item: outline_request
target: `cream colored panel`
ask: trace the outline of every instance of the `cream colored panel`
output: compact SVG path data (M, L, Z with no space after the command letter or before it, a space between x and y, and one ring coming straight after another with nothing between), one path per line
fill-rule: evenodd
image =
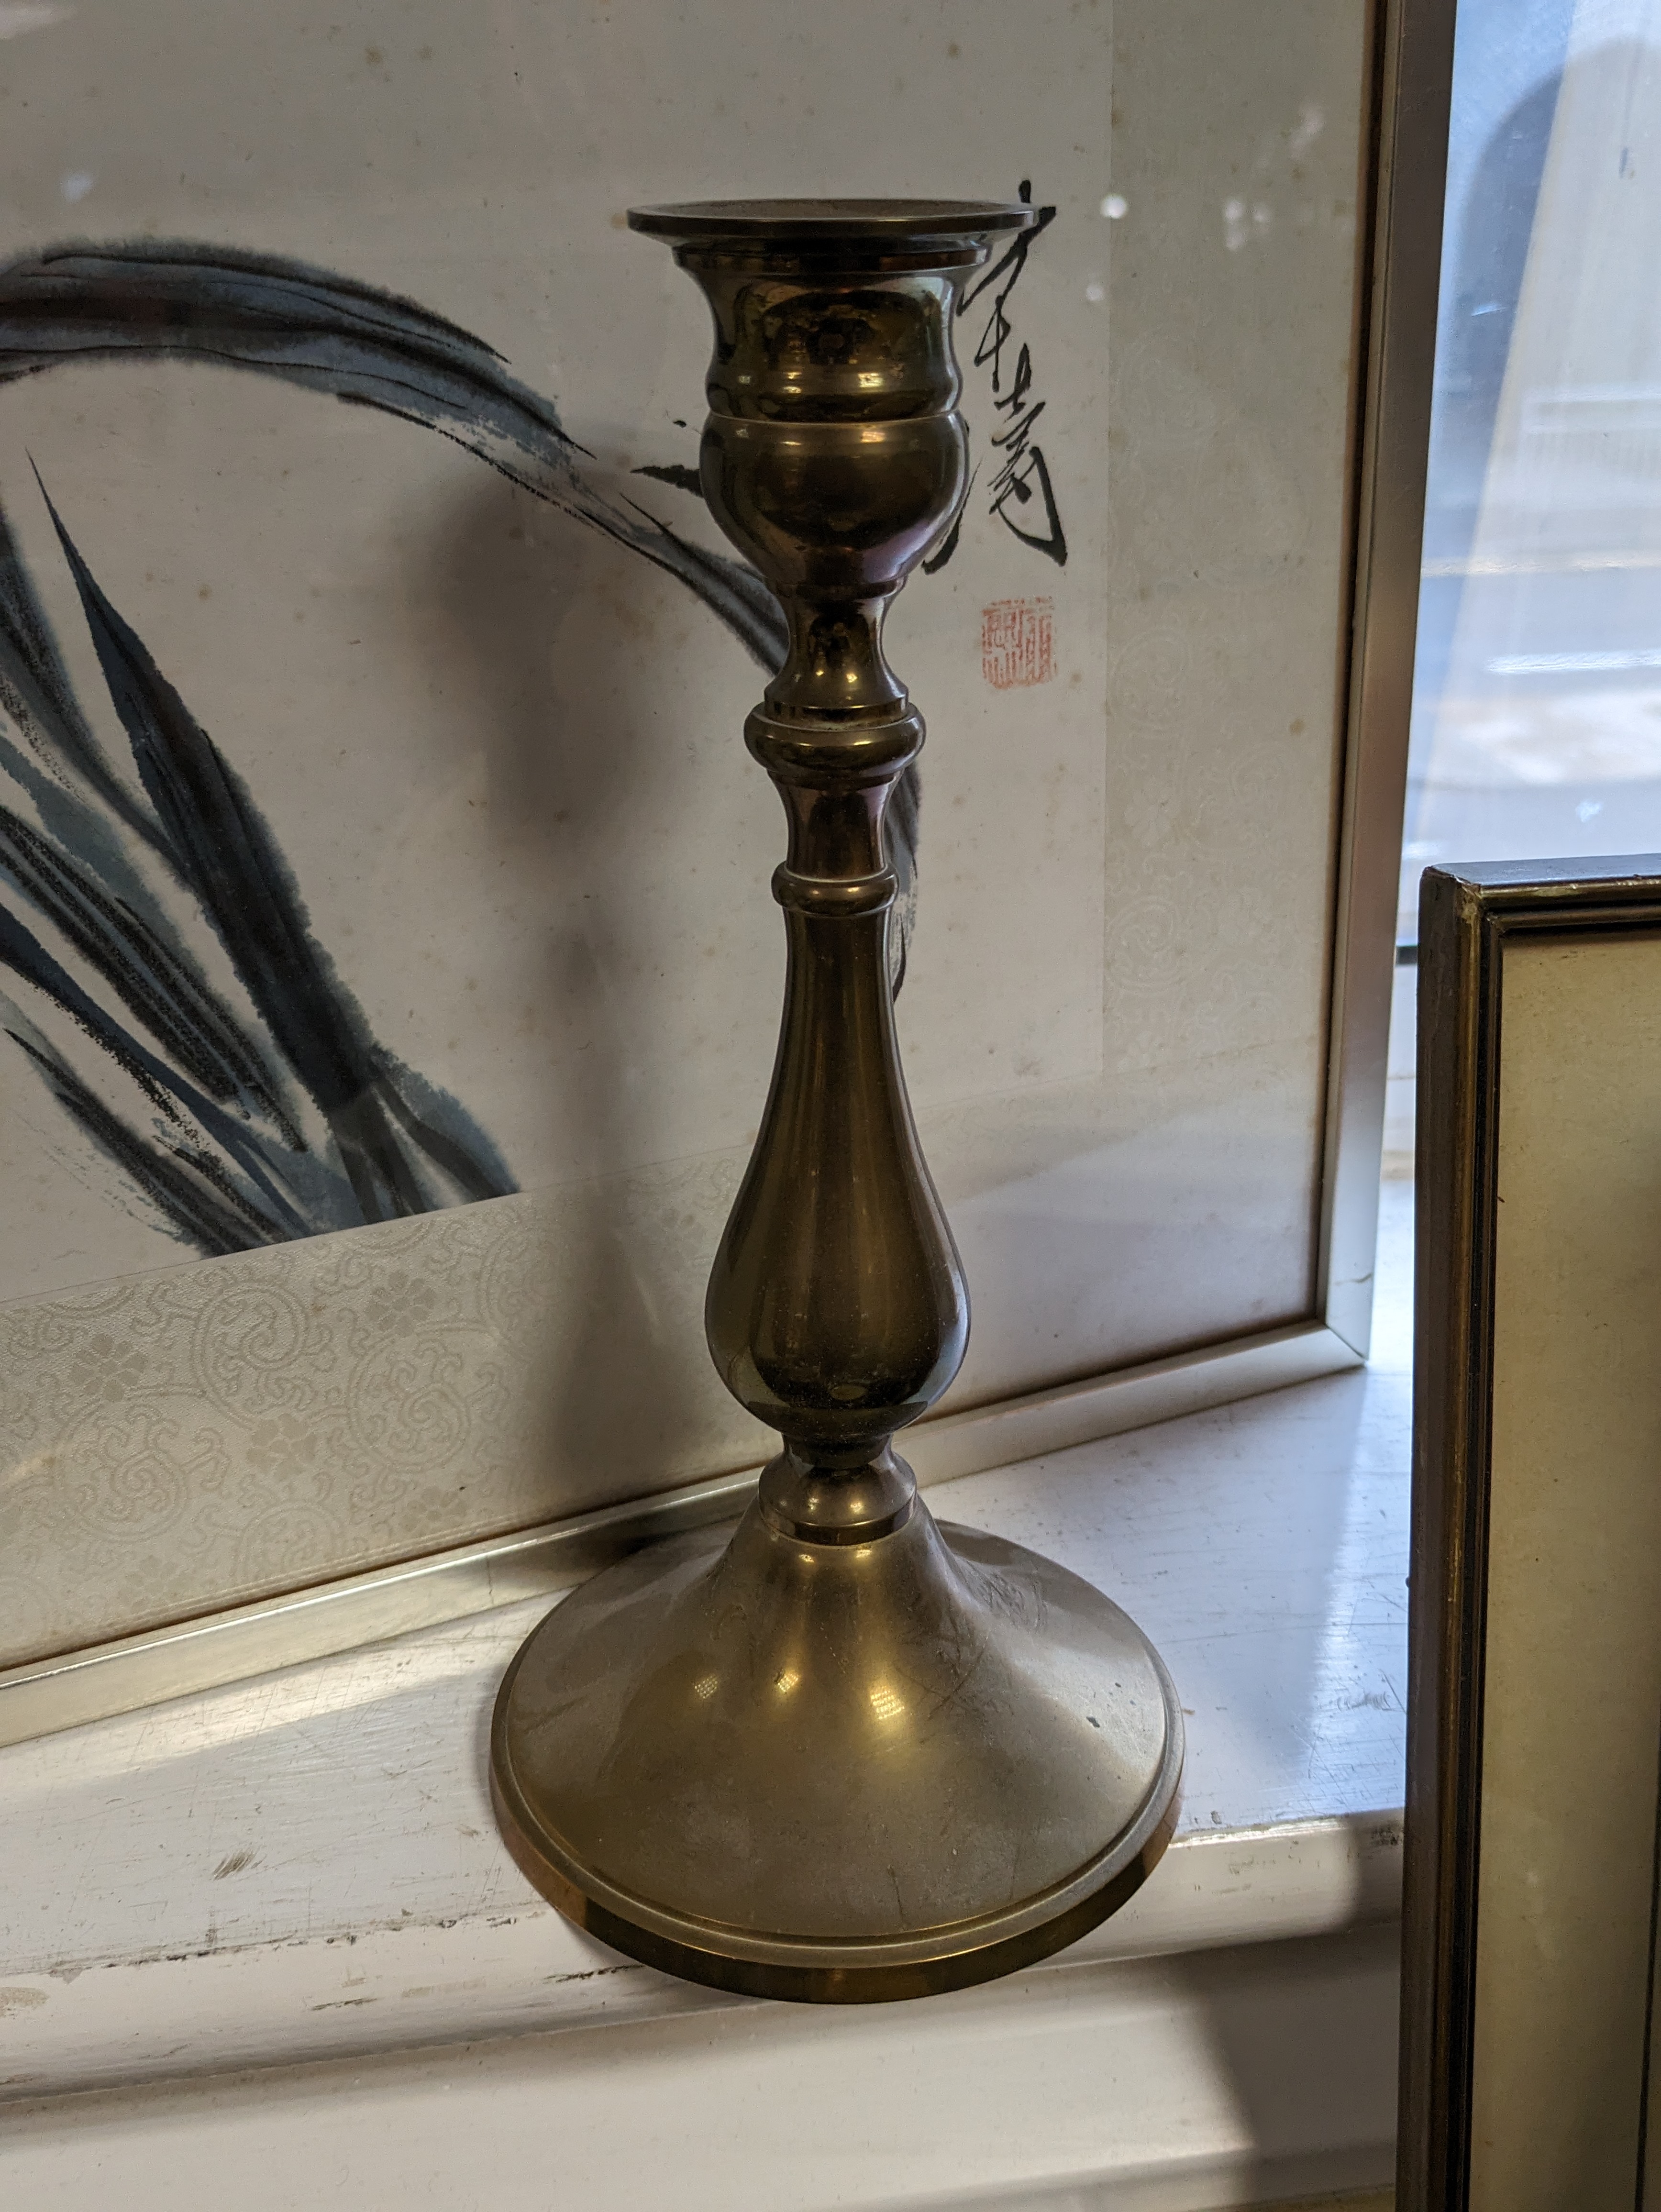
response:
M7 1467L5 1556L0 1559L0 1663L95 1641L113 1619L138 1628L201 1611L204 1583L231 1602L600 1502L765 1456L767 1437L721 1389L701 1343L702 1254L685 1228L731 1196L727 1164L698 1162L660 1171L625 1195L591 1185L499 1200L130 1279L0 1312L0 1447ZM645 1379L630 1393L594 1388L625 1362ZM642 1299L648 1274L678 1287L661 1306ZM561 1253L584 1264L567 1271L550 1263Z
M728 1153L117 1280L0 1309L0 1666L645 1493L764 1460L771 1443L720 1385L703 1344L702 1309L711 1224L730 1205L743 1160ZM1227 1098L1189 1125L1220 1210L1227 1209L1235 1266L1248 1267L1253 1229L1273 1206L1251 1121ZM1177 1201L1153 1192L1143 1237L1156 1239ZM1029 1322L1032 1358L1043 1358L1043 1308ZM1090 1224L1056 1221L1057 1247L1069 1228L1081 1244Z
M1661 940L1512 946L1504 955L1492 1499L1483 1717L1470 2212L1628 2212L1635 2202L1661 1735Z
M964 325L967 406L981 471L953 561L909 586L892 625L893 658L927 713L916 932L899 1014L921 1125L970 1273L976 1323L959 1406L1299 1316L1311 1298L1340 708L1365 10L1358 0L1037 0L1015 15L985 0L552 6L85 0L6 41L0 252L81 239L186 239L296 258L408 295L490 342L587 451L587 482L715 547L697 501L658 477L692 461L708 337L694 288L620 224L630 202L738 191L1014 192L1059 210L1007 302L1002 392L1025 345L1068 559L1059 566L1000 518L989 299ZM0 1389L0 1553L17 1607L10 1658L745 1462L759 1441L703 1368L701 1282L766 1088L782 963L767 878L782 846L776 803L738 737L762 673L686 586L417 424L244 373L129 360L0 386L0 490L105 743L124 748L31 466L110 598L255 793L338 970L386 1047L458 1101L527 1194L194 1267L0 1038L0 1286L10 1349ZM476 1409L447 1457L386 1445L370 1481L338 1394L378 1285L410 1273L410 1253L460 1333L451 1388ZM281 1448L252 1369L197 1409L185 1328L235 1337L242 1285L296 1281L313 1319L288 1354ZM352 1382L357 1425L415 1439L430 1377L413 1353ZM144 1448L103 1416L91 1369L130 1323L142 1346ZM499 1235L512 1247L517 1334L504 1338L467 1288ZM230 1000L237 981L187 899L157 894ZM138 1461L185 1499L175 1523L119 1502ZM52 1035L88 1079L100 1056L60 1020Z

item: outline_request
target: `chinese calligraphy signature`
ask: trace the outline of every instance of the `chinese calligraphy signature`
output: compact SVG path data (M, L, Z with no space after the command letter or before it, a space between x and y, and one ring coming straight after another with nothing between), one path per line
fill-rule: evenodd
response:
M1033 434L1049 403L1034 394L1036 380L1030 343L1016 340L1011 304L1033 245L1055 220L1057 211L1054 205L1039 207L1034 227L1016 235L1007 249L963 294L957 312L966 317L980 307L985 317L972 356L976 367L989 370L993 402L1001 425L989 441L997 465L989 486L989 509L1018 539L1062 566L1068 560L1067 540L1046 457ZM928 573L938 572L955 551L958 532L956 527L939 554L924 566ZM1019 185L1020 201L1031 205L1031 186L1029 179Z

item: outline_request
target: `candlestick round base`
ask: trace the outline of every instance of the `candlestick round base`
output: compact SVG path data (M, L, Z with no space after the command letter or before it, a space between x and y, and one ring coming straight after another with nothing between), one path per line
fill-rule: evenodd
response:
M1183 1759L1181 1708L1158 1654L1128 1615L1077 1576L998 1537L934 1522L919 1498L903 1527L866 1544L809 1542L776 1528L755 1504L732 1538L706 1530L671 1540L599 1574L557 1606L520 1650L497 1697L491 1743L492 1797L508 1844L529 1879L572 1920L629 1955L687 1978L749 1994L825 2002L895 1999L964 1987L1019 1968L1073 1942L1127 1900L1157 1862L1173 1830Z

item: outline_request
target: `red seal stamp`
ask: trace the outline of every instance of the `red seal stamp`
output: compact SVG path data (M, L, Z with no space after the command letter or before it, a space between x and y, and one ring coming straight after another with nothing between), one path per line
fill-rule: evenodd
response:
M1000 600L983 608L982 629L983 671L988 683L999 689L1039 684L1050 680L1054 674L1053 644L1053 601L1047 599Z

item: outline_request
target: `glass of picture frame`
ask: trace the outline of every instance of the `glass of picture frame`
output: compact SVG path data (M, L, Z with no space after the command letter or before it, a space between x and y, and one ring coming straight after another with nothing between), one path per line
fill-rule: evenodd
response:
M1416 1406L1399 2203L1403 2212L1627 2212L1661 2202L1653 2037L1661 1687L1661 858L1492 864L1426 873L1421 907Z
M1144 0L958 2L944 18L757 0L620 1L598 16L508 0L484 19L420 0L391 32L370 10L87 0L9 24L0 275L0 804L14 823L0 912L0 1741L552 1587L644 1536L736 1509L770 1440L724 1394L703 1348L703 1284L759 1116L778 993L773 805L735 743L770 626L699 501L682 364L703 349L702 310L624 224L632 201L812 192L1029 196L1032 243L968 305L958 339L977 474L958 533L909 589L892 641L932 721L910 847L901 1029L918 1125L978 1297L967 1364L915 1453L928 1480L1355 1363L1367 1338L1451 32L1451 0Z

